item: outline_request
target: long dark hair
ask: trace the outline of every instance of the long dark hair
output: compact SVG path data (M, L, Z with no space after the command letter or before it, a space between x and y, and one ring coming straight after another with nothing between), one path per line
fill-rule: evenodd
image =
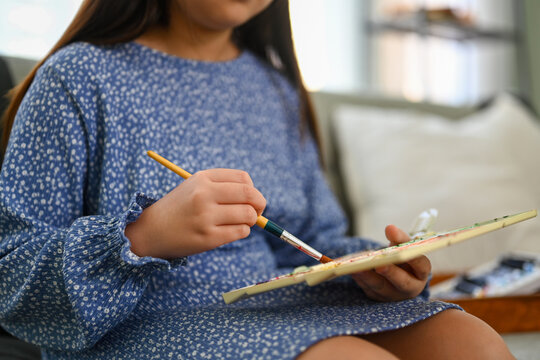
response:
M83 41L99 45L119 43L130 41L140 36L149 28L156 25L168 26L168 16L170 0L84 0L75 17L62 36L49 52L33 69L23 81L10 92L11 99L8 107L2 118L4 126L0 151L5 152L14 119L23 98L35 77L37 70L50 56L61 48L73 42ZM315 115L306 90L301 78L292 40L288 0L274 0L270 6L251 20L235 29L234 33L235 39L242 47L248 49L275 67L275 59L276 55L281 64L279 68L297 89L300 97L302 120L302 126L307 127L318 140Z

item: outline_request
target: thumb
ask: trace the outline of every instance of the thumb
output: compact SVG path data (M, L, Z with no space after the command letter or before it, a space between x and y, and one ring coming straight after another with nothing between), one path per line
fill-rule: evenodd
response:
M390 242L391 245L395 245L406 242L410 241L410 237L409 236L406 232L394 225L388 225L385 229L385 233L386 237Z

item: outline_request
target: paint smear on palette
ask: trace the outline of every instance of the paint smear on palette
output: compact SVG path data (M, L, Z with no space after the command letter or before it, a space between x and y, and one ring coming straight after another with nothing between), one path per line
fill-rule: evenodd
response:
M361 261L367 261L379 256L398 251L415 245L424 244L429 241L433 241L442 235L425 238L418 238L408 242L385 248L354 253L338 258L331 262L324 264L319 264L312 266L300 266L296 268L290 273L278 276L265 281L257 282L256 285L257 285L280 280L285 278L289 278L301 275L304 275L311 272L325 270L342 265L342 264Z
M343 264L362 261L367 261L375 258L379 256L384 256L393 253L397 253L412 247L422 246L434 242L439 241L439 239L471 230L474 228L486 224L484 223L477 223L471 226L447 232L435 234L429 234L425 236L416 238L406 242L392 246L378 249L365 251L351 254L335 259L336 266ZM488 222L493 222L500 219L495 219Z
M286 278L294 277L294 276L307 273L313 271L313 267L311 267L303 265L296 268L290 273L278 276L265 281L263 281L256 283L257 285Z
M403 243L388 247L378 249L359 252L346 255L326 264L318 264L310 267L306 266L301 266L296 268L290 273L257 283L258 284L262 284L309 273L328 269L349 263L353 263L369 261L378 257L400 252L412 247L422 246L434 242L446 237L469 231L475 228L507 218L509 216L504 216L504 217L473 224L473 225L441 233L432 233L424 235Z
M312 266L307 266L303 265L295 268L291 273L286 274L275 277L268 280L256 283L256 285L270 282L280 280L286 278L290 278L298 276L302 276L306 274L311 272L324 270L329 269L335 267L339 265L339 262L333 261L325 264L319 264Z

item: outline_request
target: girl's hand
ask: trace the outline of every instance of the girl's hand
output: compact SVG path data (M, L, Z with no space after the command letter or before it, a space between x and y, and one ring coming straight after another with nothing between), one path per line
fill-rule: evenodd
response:
M266 201L262 194L255 188L249 175L244 171L228 169L212 169L197 172L151 206L145 209L138 219L126 227L125 234L130 239L132 251L139 256L150 256L169 259L190 255L210 250L227 243L247 237L250 233L250 229L256 222L257 218L263 211L266 205Z
M395 265L390 265L367 271L356 273L352 275L353 278L369 298L378 301L398 301L412 298L420 294L425 287L429 275L431 271L431 265L429 259L425 256L420 256L403 264ZM405 232L393 225L388 225L385 230L386 236L389 241L393 245L409 241L409 237Z

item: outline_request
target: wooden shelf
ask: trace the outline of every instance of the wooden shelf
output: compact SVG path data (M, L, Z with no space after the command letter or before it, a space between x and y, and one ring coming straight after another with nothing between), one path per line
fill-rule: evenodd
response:
M462 41L469 40L489 40L515 42L519 40L517 34L510 31L475 29L477 28L459 26L451 23L426 23L406 21L401 21L397 20L393 21L368 21L365 26L369 32L375 33L390 32L388 31L414 33L423 36L429 36L442 38L452 40Z
M461 14L450 7L432 8L419 7L415 10L402 12L387 13L378 19L368 19L366 25L369 32L384 32L389 31L414 33L423 36L431 36L462 41L467 40L474 40L478 39L515 42L519 40L517 31L514 29L492 28L483 28L476 25L469 15L465 14Z
M445 301L457 304L469 313L485 321L499 333L527 332L534 331L540 331L540 294L532 294L534 295L511 296L482 298L476 298L453 300L445 300ZM440 274L434 275L430 284L433 285L448 279L454 276L453 274Z
M464 299L448 301L459 305L467 312L483 320L495 329L499 333L526 332L531 331L540 331L540 293L535 295L519 296L512 296L472 299Z

